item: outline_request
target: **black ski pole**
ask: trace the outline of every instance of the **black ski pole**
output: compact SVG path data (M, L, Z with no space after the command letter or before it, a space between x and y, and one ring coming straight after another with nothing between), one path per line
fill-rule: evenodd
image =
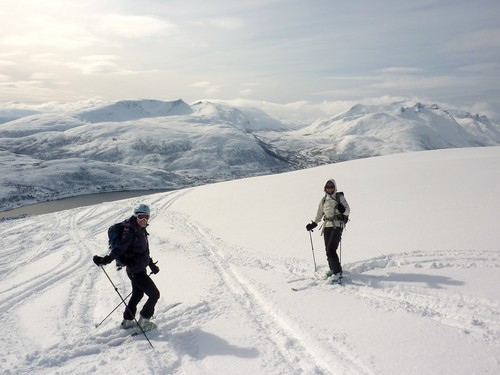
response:
M342 262L342 241L340 241L339 246L339 263L341 266ZM339 284L342 284L342 279L343 277L342 272L339 279ZM342 265L341 268L342 270Z
M340 266L342 263L342 241L340 241L340 247L339 251L340 255L339 260Z
M100 267L103 271L110 282L119 296L122 302L126 307L126 309L130 311L125 301L119 292L117 287L115 285L102 265ZM134 320L137 325L140 329L142 333L145 337L152 349L154 349L154 347L150 341L142 327L139 324L134 315Z
M313 260L314 264L314 268L315 272L317 272L317 268L315 258L313 243L311 232L310 230L309 232L311 245L312 251Z
M97 328L104 323L104 321L112 315L114 311L115 311L119 308L122 303L120 302L103 320L99 323L94 326ZM125 301L131 296L132 292L130 292L124 299ZM150 275L153 273L151 272L148 274Z
M107 319L108 318L120 307L122 303L120 302L103 320L99 323L94 326L97 328L104 323ZM132 292L130 292L124 299L125 301L131 296Z

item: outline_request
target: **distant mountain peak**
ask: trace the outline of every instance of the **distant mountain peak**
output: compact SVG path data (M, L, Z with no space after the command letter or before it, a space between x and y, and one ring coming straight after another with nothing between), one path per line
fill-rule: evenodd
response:
M192 108L181 99L173 101L164 101L148 99L141 99L139 100L122 100L115 102L104 104L91 109L86 109L76 113L82 120L93 123L106 122L121 122L131 120L135 120L143 118L182 115L187 115L192 113Z

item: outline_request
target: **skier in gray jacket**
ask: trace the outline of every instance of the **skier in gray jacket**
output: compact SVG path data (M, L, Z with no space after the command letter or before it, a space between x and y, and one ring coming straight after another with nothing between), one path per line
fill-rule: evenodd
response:
M325 195L320 201L315 220L306 225L306 231L312 231L322 219L324 220L322 233L324 237L325 249L329 267L329 271L325 275L326 279L333 276L334 281L342 277L342 269L338 255L337 250L341 240L343 230L350 214L350 208L342 192L337 192L337 184L333 178L327 181L324 188Z

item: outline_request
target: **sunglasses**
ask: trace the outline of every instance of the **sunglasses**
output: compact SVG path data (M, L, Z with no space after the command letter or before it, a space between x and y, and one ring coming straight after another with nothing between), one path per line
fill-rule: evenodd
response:
M333 185L326 185L325 188L328 189L333 189L336 187Z
M138 214L135 216L139 219L144 219L148 220L149 219L149 215L145 214Z

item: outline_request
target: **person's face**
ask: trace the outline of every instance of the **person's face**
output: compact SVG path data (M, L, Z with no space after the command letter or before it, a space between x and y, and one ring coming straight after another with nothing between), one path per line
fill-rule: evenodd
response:
M325 187L325 191L329 194L333 194L334 190L335 192L335 186L333 184L328 183Z
M149 215L145 214L137 214L136 216L137 224L141 227L146 227L148 223L149 217Z

